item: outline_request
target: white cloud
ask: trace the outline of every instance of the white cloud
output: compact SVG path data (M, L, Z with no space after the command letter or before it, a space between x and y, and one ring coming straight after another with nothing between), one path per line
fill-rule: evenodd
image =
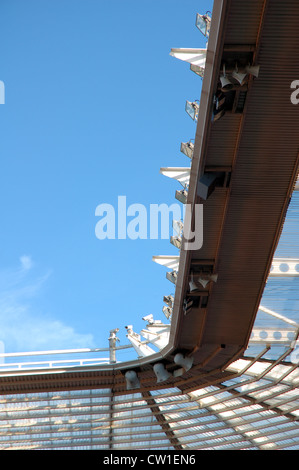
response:
M33 275L32 270L33 264L30 256L23 256L20 258L22 269L12 269L0 270L0 339L4 344L5 352L11 352L82 348L90 348L94 347L92 334L83 334L76 332L72 326L68 325L51 315L41 311L36 307L35 300L37 297L42 298L43 289L50 274L47 273L41 276Z
M27 270L31 269L33 264L32 261L31 257L26 255L24 255L20 257L20 261L23 268L23 269Z

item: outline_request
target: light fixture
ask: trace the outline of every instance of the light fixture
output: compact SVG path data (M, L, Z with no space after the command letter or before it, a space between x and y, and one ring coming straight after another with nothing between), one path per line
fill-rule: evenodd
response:
M186 102L185 109L185 110L192 120L197 121L198 117L199 109L199 104L198 100L191 102L187 100Z
M211 22L211 17L206 14L207 15L201 15L198 13L197 12L196 19L196 26L202 34L206 37L210 36L209 35L210 28Z
M232 73L232 77L236 80L237 80L242 87L246 81L246 79L247 73L245 73L239 72L237 64L236 63L235 69Z
M220 110L219 112L215 112L213 115L213 119L211 120L216 121L220 119L220 118L224 116L225 112L225 110Z
M174 362L179 365L182 366L185 371L186 371L190 370L192 366L194 361L193 357L187 357L180 353L177 353L174 358Z
M154 323L154 319L152 314L150 314L142 318L142 320L147 321L148 321L149 324L153 324Z
M173 220L172 225L172 226L174 230L178 235L179 236L181 236L183 232L184 226L183 222L180 220Z
M172 295L167 295L169 296L164 296L163 299L164 302L170 307L174 306L173 305L174 299Z
M181 144L180 151L184 154L189 158L192 160L194 151L194 144L190 141L188 142L182 142Z
M192 64L190 66L190 70L192 71L202 78L203 78L204 74L205 68L198 65Z
M153 367L153 369L157 378L157 383L163 382L167 380L171 377L171 375L165 368L164 364L160 363L156 363Z
M188 203L187 202L188 192L185 187L184 189L180 190L177 190L175 194L175 198L180 202L184 204Z
M180 237L176 236L171 236L170 239L170 243L177 248L180 249L182 244L182 239Z
M225 64L223 64L223 73L220 77L221 85L223 91L227 91L233 88L233 85L227 77L226 75L225 68Z
M213 111L213 121L216 121L223 117L225 113L225 102L226 100L225 93L219 92L214 96Z
M197 195L201 198L205 200L207 200L221 180L222 176L223 176L222 173L218 172L205 172L200 178L198 182L197 189Z
M171 282L174 284L176 284L177 278L177 272L175 271L171 271L173 272L167 272L166 274L166 278Z
M184 299L183 306L184 315L186 315L190 312L192 308L194 303L193 299Z
M126 382L126 386L127 390L131 390L140 388L140 383L136 372L132 370L131 371L127 371L125 374Z
M226 96L225 93L221 92L219 92L216 96L215 94L215 99L214 103L215 107L216 110L220 110L224 105L226 100Z
M168 306L163 306L162 310L167 319L169 319L172 314L172 308Z

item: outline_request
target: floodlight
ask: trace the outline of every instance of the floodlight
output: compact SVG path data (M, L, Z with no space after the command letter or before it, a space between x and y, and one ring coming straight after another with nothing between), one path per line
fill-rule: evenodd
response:
M126 386L127 390L131 390L135 389L140 388L140 383L136 372L131 370L132 371L127 371L125 374L126 382Z
M184 227L184 225L182 221L174 220L173 219L172 226L173 228L176 233L180 236L182 234Z
M210 27L211 23L211 19L207 14L205 15L201 15L197 13L196 18L196 26L205 37L208 37L209 35Z
M110 333L111 337L115 337L116 334L119 330L119 328L115 328L115 329L110 330Z
M184 299L183 306L184 314L187 315L191 310L193 306L193 299Z
M179 365L183 367L185 371L186 371L190 370L193 364L194 359L191 357L187 357L180 353L177 353L174 358L174 362Z
M213 111L213 116L212 120L215 121L220 119L225 113L225 104L226 98L225 93L219 92L214 96Z
M192 120L197 121L199 109L199 105L197 100L193 102L187 101L186 100L185 110Z
M162 310L167 319L169 319L172 314L172 308L171 308L167 306L163 306Z
M198 75L202 78L203 78L204 74L205 68L198 65L192 64L190 66L190 70L197 74Z
M175 198L180 202L184 204L188 203L187 202L188 192L186 189L181 189L183 190L177 190L175 194Z
M212 119L214 121L220 120L219 119L224 116L225 112L225 111L226 110L222 109L218 111L214 111Z
M170 243L176 247L176 248L180 249L182 244L182 239L180 237L176 236L171 236L170 239Z
M192 160L193 156L194 148L194 144L190 141L188 142L182 142L181 144L180 151L184 154L189 158Z
M164 295L163 300L168 306L172 308L174 300L174 299L172 295L167 295L169 296L165 296Z
M170 376L171 378L171 374L166 370L164 365L161 363L156 363L153 367L153 369L157 378L157 383L163 382L169 379Z
M171 282L174 284L176 284L177 276L177 272L175 271L171 271L173 272L167 272L166 274L166 278Z

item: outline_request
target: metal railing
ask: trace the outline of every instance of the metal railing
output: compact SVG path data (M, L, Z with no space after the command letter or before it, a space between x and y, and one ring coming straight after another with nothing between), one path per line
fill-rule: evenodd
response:
M89 348L73 349L57 350L35 351L26 352L2 353L0 351L0 374L9 371L48 369L53 369L81 366L91 366L115 363L120 361L116 361L116 354L125 350L133 350L132 344L106 348ZM136 359L135 350L132 358ZM100 357L94 356L99 353L101 353ZM41 359L48 355L47 359ZM91 356L93 357L83 357L85 356ZM102 357L103 352L105 357Z

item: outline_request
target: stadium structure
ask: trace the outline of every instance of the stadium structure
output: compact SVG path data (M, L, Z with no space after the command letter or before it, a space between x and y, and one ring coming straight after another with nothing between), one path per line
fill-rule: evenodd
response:
M181 61L187 73L196 73L202 82L201 96L193 101L186 101L186 111L196 123L195 134L190 141L181 143L182 160L189 165L161 169L162 174L178 180L177 200L189 207L189 225L195 233L198 206L204 210L203 243L198 249L186 249L186 231L182 222L175 221L177 235L170 240L177 248L177 256L159 255L153 257L169 281L170 288L161 301L164 321L158 320L152 315L144 316L145 328L137 334L131 325L127 326L128 345L118 346L117 329L110 332L107 348L92 350L40 352L3 354L0 366L0 448L7 450L72 450L293 450L299 448L298 373L299 352L298 335L299 249L298 238L299 196L298 192L299 64L298 58L299 44L298 30L299 4L297 0L215 0L212 12L199 12L196 16L196 26L206 38L206 49L171 49L170 54ZM133 352L131 360L120 360L123 350Z

